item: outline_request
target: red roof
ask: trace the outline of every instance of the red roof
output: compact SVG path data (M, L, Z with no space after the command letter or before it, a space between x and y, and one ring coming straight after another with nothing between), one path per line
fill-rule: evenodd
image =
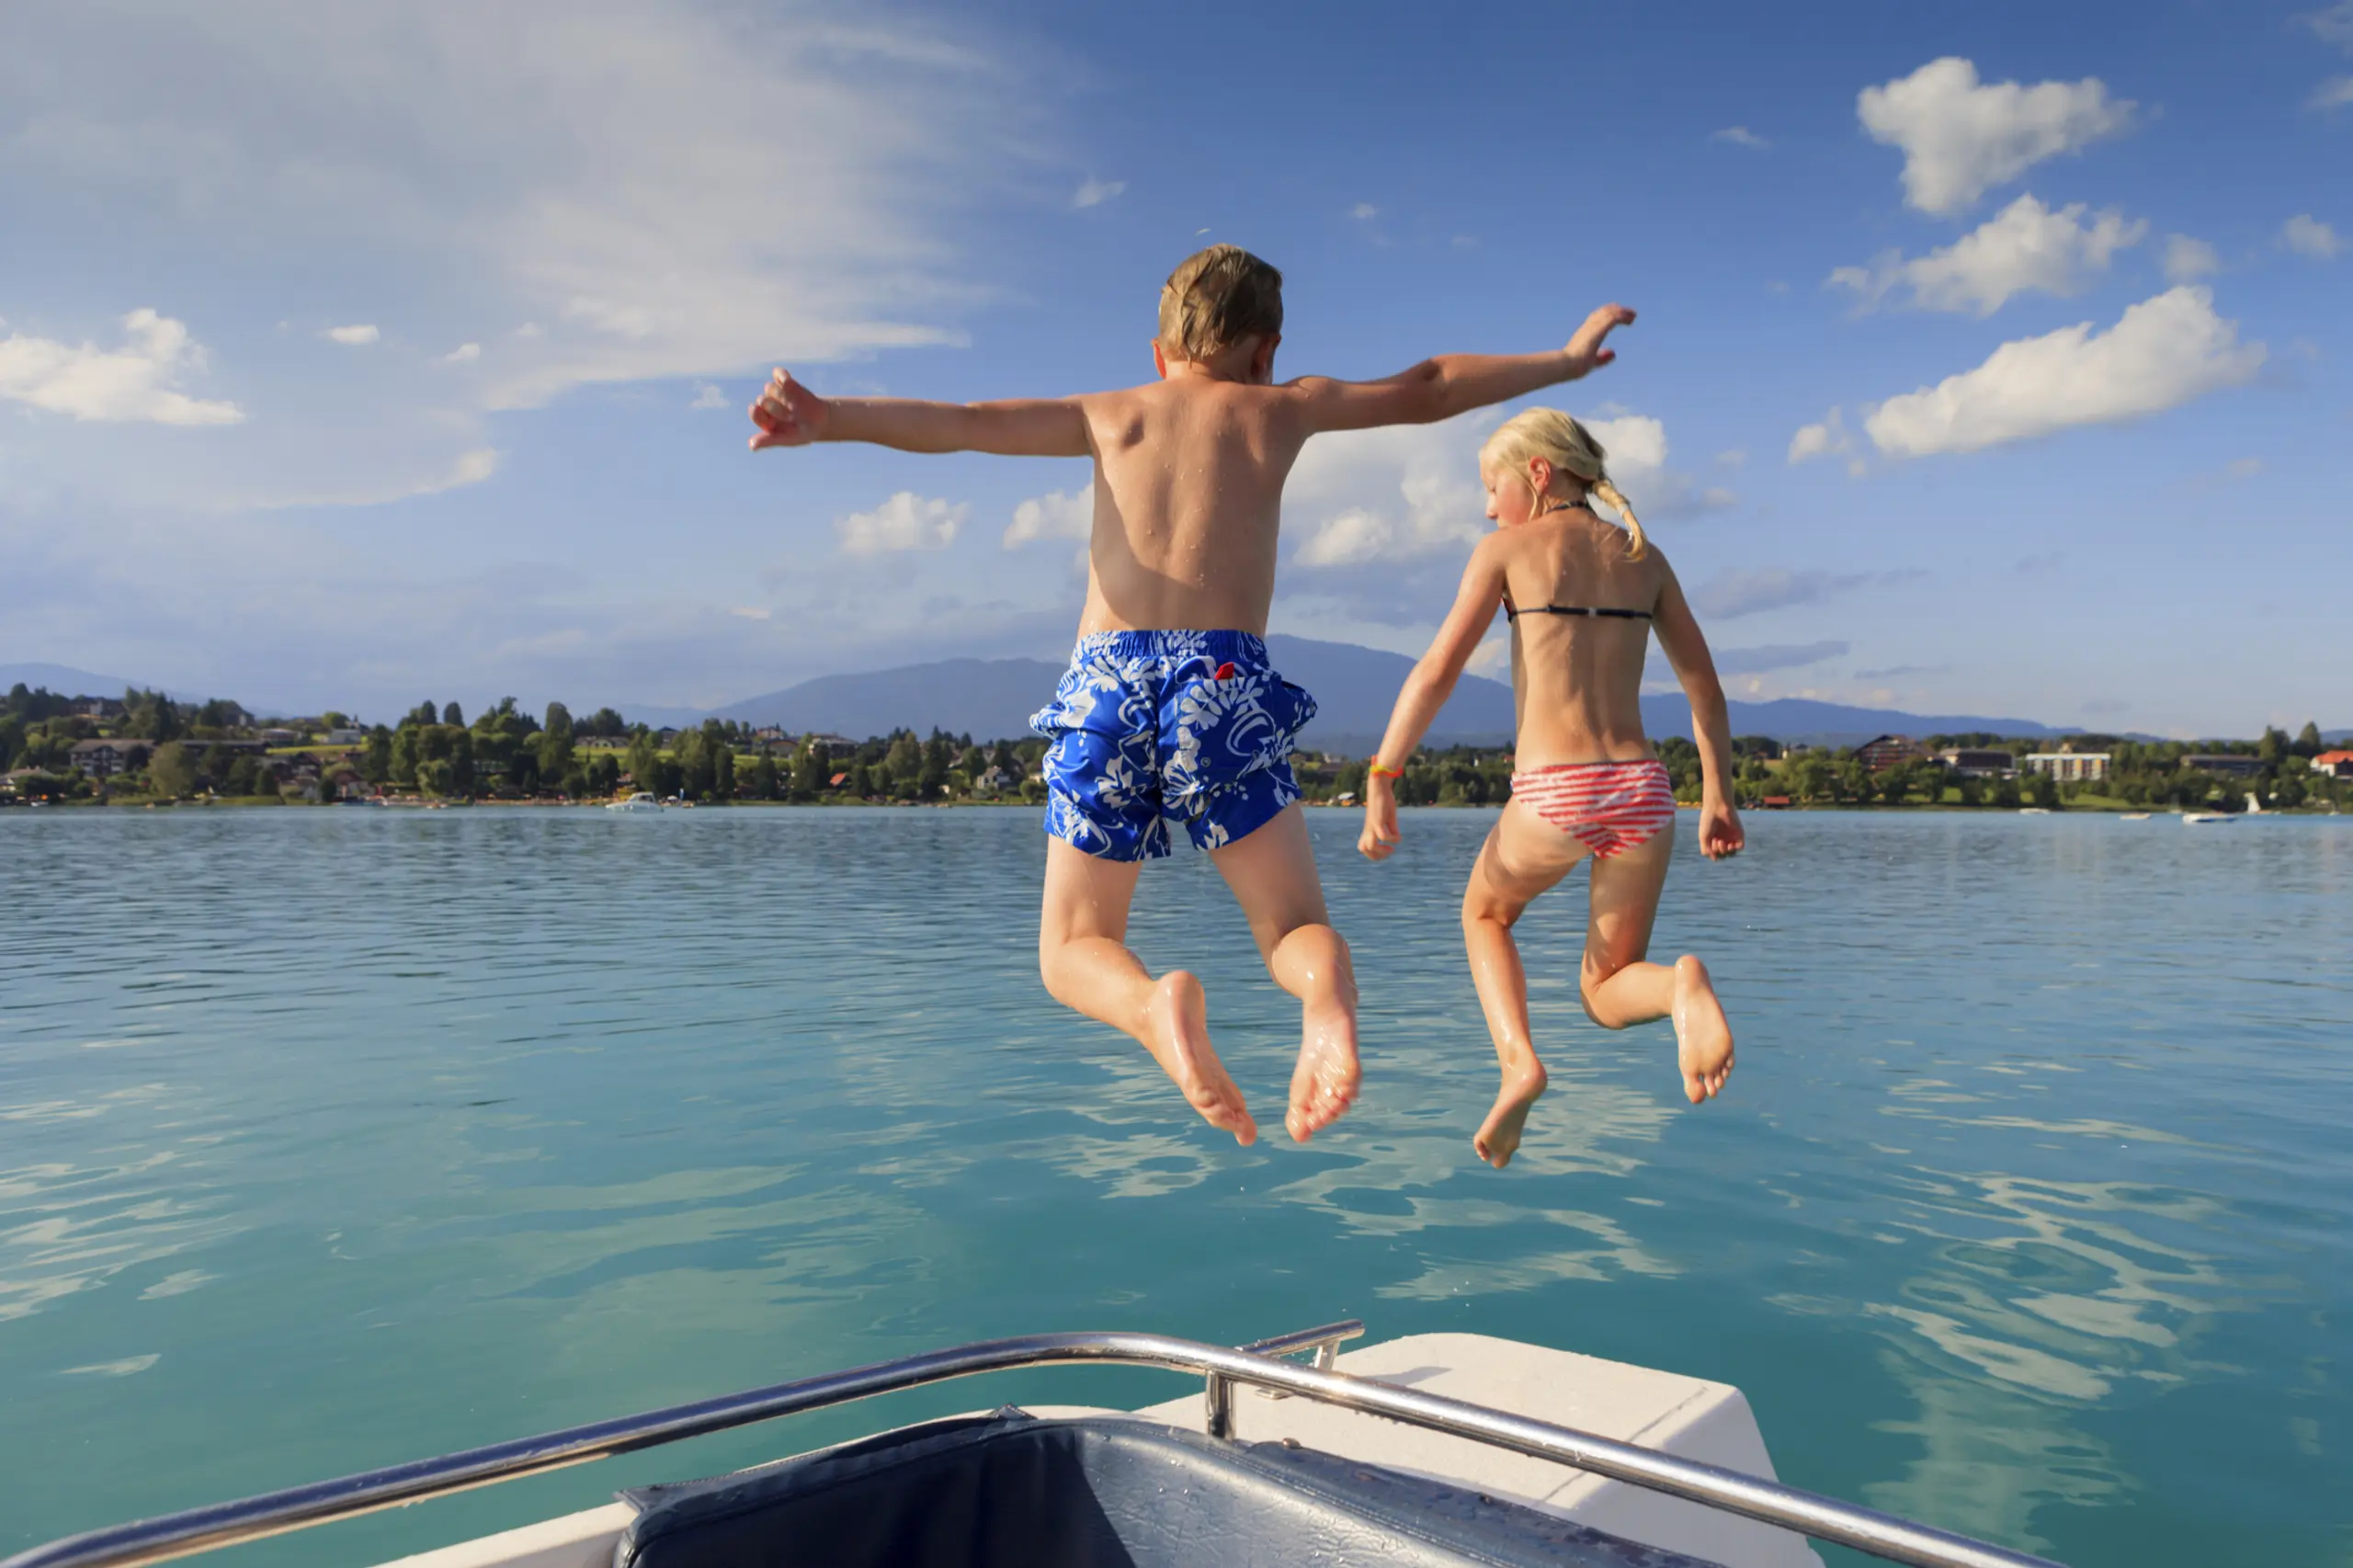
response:
M832 774L829 783L830 787L840 788L847 780L849 774L846 771Z
M2336 750L2323 753L2313 759L2315 765L2335 765L2353 762L2353 750Z

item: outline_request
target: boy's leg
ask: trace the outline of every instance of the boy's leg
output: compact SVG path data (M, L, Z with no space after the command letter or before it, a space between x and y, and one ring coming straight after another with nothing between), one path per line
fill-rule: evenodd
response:
M1295 801L1245 836L1208 851L1247 916L1255 939L1273 979L1302 1002L1302 1046L1291 1085L1285 1125L1296 1141L1304 1142L1344 1114L1357 1095L1359 1082L1356 1014L1358 997L1348 947L1331 926L1302 810Z
M1696 1105L1719 1094L1734 1062L1731 1030L1705 967L1696 956L1683 955L1671 967L1645 961L1648 944L1672 850L1672 827L1637 846L1595 863L1591 886L1591 915L1580 987L1589 1017L1611 1029L1671 1017L1678 1041L1678 1063L1688 1098Z
M1141 862L1098 858L1058 839L1049 839L1039 959L1049 993L1068 1006L1130 1034L1146 1048L1206 1120L1249 1145L1257 1132L1241 1093L1210 1046L1202 989L1192 973L1173 970L1155 982L1123 941Z
M1528 1012L1526 976L1511 928L1534 898L1561 881L1587 852L1583 843L1542 822L1523 807L1507 806L1477 857L1465 892L1461 914L1467 956L1503 1075L1497 1097L1473 1140L1479 1157L1498 1168L1507 1165L1519 1145L1529 1110L1546 1089L1547 1075L1534 1050Z

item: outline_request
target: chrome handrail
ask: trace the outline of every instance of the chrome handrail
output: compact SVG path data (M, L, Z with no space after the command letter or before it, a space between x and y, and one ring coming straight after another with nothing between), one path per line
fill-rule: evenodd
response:
M1268 1388L1563 1464L1920 1568L2057 1568L2043 1560L1735 1471L1457 1400L1274 1358L1279 1353L1314 1347L1321 1362L1340 1340L1363 1332L1353 1320L1234 1349L1147 1333L1075 1333L1036 1335L971 1344L338 1478L76 1535L9 1557L0 1568L131 1568L886 1392L979 1374L1042 1365L1112 1363L1203 1374L1213 1424L1220 1394L1236 1382Z

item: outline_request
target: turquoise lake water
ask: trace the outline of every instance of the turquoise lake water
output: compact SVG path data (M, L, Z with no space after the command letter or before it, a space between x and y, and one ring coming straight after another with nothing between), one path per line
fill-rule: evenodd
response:
M1204 858L1147 868L1134 938L1149 960L1201 972L1220 1047L1275 1137L1246 1152L1195 1122L1140 1049L1049 1004L1032 955L1041 838L1032 812L748 810L626 814L484 810L0 812L0 1450L8 1457L0 1554L82 1528L987 1335L1130 1326L1233 1343L1354 1313L1380 1338L1440 1329L1502 1335L1738 1383L1750 1396L1783 1479L2081 1564L2353 1563L2353 820L2250 821L2211 830L2086 816L1804 813L1750 817L1750 853L1711 867L1683 845L1655 946L1708 957L1739 1030L1739 1067L1719 1102L1682 1106L1665 1027L1607 1034L1575 1003L1583 882L1539 904L1521 926L1552 1087L1510 1170L1485 1169L1469 1148L1495 1077L1454 926L1461 881L1492 812L1411 812L1400 857L1376 869L1354 855L1355 813L1310 813L1336 911L1363 975L1367 1076L1358 1110L1305 1149L1279 1133L1296 1022ZM223 1562L364 1562L899 1422L1006 1400L1135 1404L1185 1392L1171 1376L1089 1368L958 1384L541 1478L224 1554Z

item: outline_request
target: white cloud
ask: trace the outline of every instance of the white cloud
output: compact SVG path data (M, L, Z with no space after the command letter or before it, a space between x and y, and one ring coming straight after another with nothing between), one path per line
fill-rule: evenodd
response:
M1731 126L1711 133L1711 140L1737 145L1756 150L1762 150L1769 146L1768 141L1744 126Z
M2299 255L2316 259L2332 259L2342 249L2342 241L2330 225L2306 213L2290 218L2283 226L2280 238L2283 244Z
M1869 267L1845 267L1831 273L1829 282L1854 290L1869 310L1898 286L1909 289L1912 303L1921 308L1989 315L2013 296L2032 289L2064 296L2081 289L2088 274L2106 271L2115 252L2137 244L2148 232L2146 221L2129 221L2113 209L2086 219L2088 208L2080 202L2054 211L2028 193L1954 244L1907 261L1890 252Z
M123 317L124 346L108 351L86 341L79 345L16 334L0 338L0 397L83 421L157 423L178 426L235 425L246 416L234 403L193 399L175 387L186 375L204 369L205 354L183 323L143 307Z
M2266 358L2264 345L2237 343L2235 325L2215 314L2209 289L2180 286L2129 308L2114 327L2098 335L2087 322L2038 337L2005 343L1978 368L1880 404L1868 415L1864 426L1879 451L1896 458L1972 450L2084 425L2116 422L2158 413L2251 378Z
M1014 519L1002 537L1003 549L1011 550L1035 540L1061 539L1087 539L1091 536L1095 499L1091 489L1068 492L1056 491L1021 501L1015 509Z
M1089 177L1079 186L1072 199L1073 209L1084 210L1098 206L1121 195L1126 188L1126 181L1106 181Z
M1842 408L1833 407L1822 421L1802 426L1794 435L1788 449L1787 461L1792 465L1819 457L1833 456L1845 458L1849 474L1860 475L1868 467L1856 453L1852 437L1845 424Z
M2325 10L2300 17L2317 37L2342 49L2353 52L2353 0L2338 0L2337 4Z
M2221 271L2222 262L2213 246L2204 241L2183 234L2168 235L2163 263L2165 274L2169 282L2179 284L2195 282Z
M1817 569L1797 570L1770 568L1723 572L1692 593L1692 604L1703 614L1715 619L1733 619L1781 608L1817 604L1872 583L1885 580L1883 574L1833 573Z
M2112 97L2101 81L1981 84L1972 61L1945 56L1904 77L1859 93L1858 117L1874 140L1904 150L1903 181L1909 204L1934 215L1951 216L1967 209L1989 187L2008 182L2037 163L2129 129L2137 105Z
M768 607L731 607L728 611L731 616L749 620L764 622L771 619L772 612Z
M1295 563L1307 566L1333 566L1357 564L1398 553L1397 531L1388 521L1370 512L1353 508L1327 518L1292 557Z
M256 489L282 476L316 490L370 465L428 475L486 436L483 415L540 405L585 385L737 373L958 340L957 319L988 284L965 273L949 243L962 217L1021 178L1051 99L974 45L978 27L949 14L914 29L866 26L812 0L783 0L755 17L723 0L684 0L652 12L630 0L416 0L395 6L147 7L107 0L23 0L11 6L0 94L7 107L0 192L13 216L74 244L164 244L191 271L262 268L254 286L376 266L433 283L404 305L405 333L500 344L454 413L431 362L386 362L369 386L327 393L324 374L214 344L274 378L241 391L256 429L221 488ZM339 399L341 420L309 417ZM169 488L153 474L122 481Z
M1778 644L1714 650L1711 659L1720 675L1755 674L1779 669L1798 667L1847 654L1852 645L1847 641L1831 640L1802 644Z
M1286 521L1310 530L1291 559L1305 566L1347 566L1374 560L1404 560L1463 549L1487 532L1484 494L1478 477L1477 450L1505 415L1490 408L1438 424L1321 435L1307 443L1285 492ZM1610 476L1647 525L1656 517L1687 515L1732 504L1734 496L1667 468L1667 436L1661 421L1640 414L1584 420L1606 452Z
M690 410L699 411L724 409L729 405L730 401L720 387L715 383L706 381L698 385L696 396L688 405Z
M376 344L381 338L380 329L372 324L358 324L329 328L322 335L337 344L351 347L362 347Z
M969 504L922 498L910 492L899 491L873 511L853 514L838 520L835 525L843 552L857 555L947 548L954 540L970 513Z
M456 364L470 363L479 359L482 351L479 342L469 342L461 344L443 358L443 363Z
M341 485L332 489L309 492L278 488L266 493L237 494L212 502L210 509L233 511L248 507L262 511L316 506L351 507L379 506L451 491L484 482L496 473L502 456L495 449L483 448L464 452L438 470L389 483Z
M1501 416L1491 409L1440 423L1321 435L1310 439L1294 467L1284 495L1285 516L1294 528L1305 521L1312 530L1292 558L1307 565L1340 565L1373 559L1410 557L1468 544L1485 532L1483 493L1477 480L1477 449Z
M2353 74L2328 78L2319 85L2307 102L2307 109L2324 113L2353 103Z
M1378 216L1380 210L1378 207L1369 202L1358 202L1350 210L1350 217L1359 221L1369 221Z

